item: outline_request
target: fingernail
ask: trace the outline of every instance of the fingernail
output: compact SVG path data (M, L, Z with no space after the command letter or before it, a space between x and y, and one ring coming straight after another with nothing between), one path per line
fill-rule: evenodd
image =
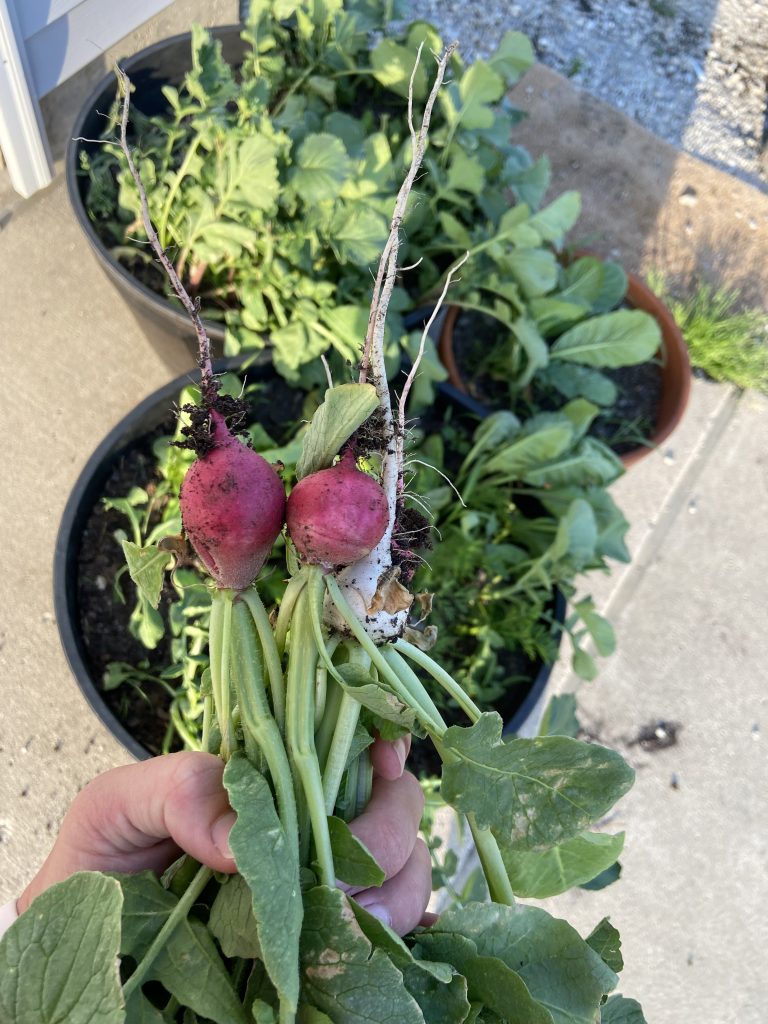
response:
M392 925L392 921L390 913L387 907L379 903L375 903L367 904L360 902L360 905L364 907L365 910L390 928Z
M403 736L394 742L394 749L400 765L400 771L402 775L404 769L407 756L406 740Z
M228 811L217 820L212 827L211 832L212 842L221 855L227 859L234 860L229 843L229 834L236 820L236 813L233 811Z

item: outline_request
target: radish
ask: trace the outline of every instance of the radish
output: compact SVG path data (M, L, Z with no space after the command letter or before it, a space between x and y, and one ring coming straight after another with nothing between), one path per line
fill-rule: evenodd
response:
M180 493L180 504L184 529L192 545L219 587L243 590L251 584L266 560L283 524L285 511L285 496L282 482L269 463L232 434L223 415L214 408L210 411L207 443L185 476Z
M348 449L336 465L312 474L299 481L289 496L286 516L289 535L306 563L330 567L349 565L368 555L383 537L389 522L389 507L385 492L374 479L356 468L354 453Z

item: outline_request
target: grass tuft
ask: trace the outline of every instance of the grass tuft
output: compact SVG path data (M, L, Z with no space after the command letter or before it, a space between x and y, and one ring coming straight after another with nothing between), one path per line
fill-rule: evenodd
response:
M716 287L701 281L687 297L678 298L670 294L663 281L657 278L654 282L654 289L661 295L671 311L686 340L693 366L703 371L714 380L730 382L742 389L755 389L768 394L768 315L760 309L744 308L738 291Z

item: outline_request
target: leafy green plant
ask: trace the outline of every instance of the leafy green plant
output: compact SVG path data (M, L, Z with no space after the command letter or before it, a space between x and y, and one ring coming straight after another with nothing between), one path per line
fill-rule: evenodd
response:
M768 393L768 315L760 309L745 308L738 291L724 287L716 288L704 282L695 285L688 296L675 297L658 274L654 279L657 289L663 294L687 343L692 365L703 371L714 380L730 382L743 389L755 389Z
M200 337L201 396L183 438L196 454L178 497L189 542L210 572L209 681L203 696L202 746L225 761L224 782L237 818L228 838L239 872L224 879L184 856L166 876L81 873L48 890L9 928L0 946L0 1015L53 1022L65 1011L70 1024L210 1020L218 1024L296 1024L509 1022L616 1021L637 1006L612 996L622 965L617 931L605 920L586 938L538 908L516 905L506 858L547 852L581 837L631 786L634 773L616 752L560 735L502 741L500 717L480 710L447 671L401 636L414 598L403 541L412 518L404 495L406 396L418 367L418 358L394 407L386 382L384 323L397 269L400 221L420 163L430 119L425 114L379 268L357 382L330 387L303 435L294 488L287 502L274 469L235 435L242 422L242 406L221 395L197 309L180 284L177 289ZM338 883L379 887L385 874L347 825L370 796L371 772L367 748L376 732L388 738L413 732L430 737L442 760L441 797L467 820L491 899L448 908L437 921L402 939L338 887ZM317 506L305 510L303 523L292 515L292 501L305 483L330 472L341 488L321 499L332 511L359 486L379 489L388 510L387 523L365 538L356 517L346 520L347 539L357 554L345 565L305 544L317 524ZM290 525L284 554L288 583L276 617L270 620L256 584L240 579L244 563L254 577L280 535L283 520ZM531 435L513 433L494 449L505 458L475 475L524 469ZM471 724L448 727L418 674L426 673L455 699ZM142 571L155 555L148 546L132 559L131 576L152 604L157 584ZM145 216L154 251L175 281L167 256ZM441 57L431 94L438 93L451 50ZM124 138L124 151L140 191L141 181ZM586 419L584 408L566 417L574 426Z
M192 29L192 67L180 88L165 88L168 111L151 118L134 115L134 133L151 213L162 245L172 253L177 271L209 320L226 325L226 353L272 345L276 366L290 378L327 351L342 363L356 360L358 340L366 325L371 267L382 249L395 194L409 162L410 141L405 96L419 45L438 53L443 45L435 29L422 20L411 23L397 36L372 41L396 11L378 0L349 0L318 4L304 2L252 4L250 21L243 31L244 58L237 71L222 59L220 44L199 26ZM549 183L548 161L534 161L509 139L519 115L505 95L533 59L527 38L510 31L489 59L466 67L455 53L451 63L452 80L437 100L426 175L409 210L409 235L403 251L405 262L421 262L418 274L406 275L395 290L389 322L389 345L395 347L405 334L396 313L411 304L416 293L434 285L445 268L430 252L436 226L456 238L478 222L496 221L515 195L536 206ZM103 145L92 156L81 150L82 171L89 179L86 209L101 237L131 272L160 292L170 291L144 241L138 192L109 127ZM416 116L426 100L426 76L419 71L413 81Z

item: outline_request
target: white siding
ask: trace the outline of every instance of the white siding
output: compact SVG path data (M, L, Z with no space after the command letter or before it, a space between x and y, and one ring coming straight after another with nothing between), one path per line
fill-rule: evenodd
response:
M44 96L141 24L170 4L170 0L41 0L10 0L15 6L24 41L34 90L38 97Z
M52 170L38 100L158 12L171 4L172 0L0 0L0 149L7 163L14 188L25 197L44 186L52 179Z

